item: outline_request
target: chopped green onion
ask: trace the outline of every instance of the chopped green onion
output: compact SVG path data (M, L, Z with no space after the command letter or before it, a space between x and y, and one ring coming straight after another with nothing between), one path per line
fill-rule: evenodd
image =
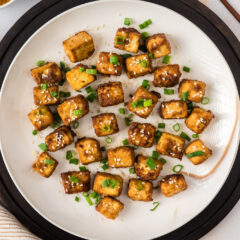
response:
M184 66L183 69L183 71L188 72L190 72L190 68L186 66Z
M102 151L106 151L106 148L104 146L99 149Z
M132 56L131 54L122 54L122 55L124 59L128 58Z
M129 168L129 172L130 174L134 174L135 173L135 169L133 168Z
M102 187L105 188L109 186L111 182L111 180L107 178L108 179L105 179L102 183Z
M48 151L48 148L46 144L44 143L39 144L38 146L41 150L45 152Z
M90 206L94 205L93 204L93 203L89 195L90 194L84 193L83 194L83 195Z
M147 161L146 160L146 165L152 170L154 170L156 167L156 163L152 157L149 157Z
M160 158L159 161L161 161L164 165L167 161L163 158Z
M159 155L160 154L156 151L153 151L152 154L152 158L157 159L158 159Z
M141 38L144 39L145 39L149 36L148 32L142 32L141 34Z
M117 36L116 39L116 44L124 44L125 38L122 36Z
M61 61L60 63L60 67L63 72L66 73L71 70L69 67L67 67L65 63Z
M76 91L80 93L82 92L79 88L79 90Z
M69 160L70 165L71 164L78 165L78 160L79 159L73 158Z
M54 98L58 97L58 93L55 91L54 90L51 94L53 98L54 96Z
M163 58L163 59L162 63L167 64L168 64L171 58L171 56L167 55Z
M42 65L46 64L44 60L40 60L36 62L36 65L39 67L44 66Z
M181 137L187 140L188 141L192 140L191 139L185 132L181 132L180 137Z
M157 130L155 134L155 140L158 141L162 135L162 132L158 130Z
M143 190L144 186L141 181L141 180L136 179L135 182L135 188L139 191Z
M122 141L122 144L125 146L129 144L128 139L126 139Z
M148 90L150 89L150 85L148 80L144 80L143 79L142 84L141 86Z
M143 103L143 106L146 107L147 107L152 105L152 99L147 99L149 100L145 100Z
M125 117L125 123L128 127L132 121L133 115L134 114L129 114L129 116L127 117Z
M185 92L183 92L182 95L182 100L185 101L187 100L188 94L190 92L187 91Z
M110 181L110 188L113 189L118 185L118 181L115 179L114 179Z
M36 135L37 134L37 130L34 129L32 132L33 135Z
M96 198L100 195L99 194L95 192L92 192L90 196L91 196L91 198L95 199Z
M134 102L132 102L131 105L133 108L137 108L138 104L138 102L136 101Z
M85 166L80 166L79 169L81 171L86 171L87 170Z
M46 159L45 158L44 163L50 165L54 165L55 161L51 159Z
M79 182L79 178L75 176L71 176L70 179L70 181L74 183L78 183Z
M187 106L188 110L192 110L193 108L193 103L191 101L187 103Z
M103 131L106 132L110 132L111 130L111 129L110 125L104 125L102 128Z
M153 55L154 54L150 53L148 55L150 59L153 59Z
M51 127L54 129L59 125L55 122L52 124L51 123Z
M106 143L110 144L112 142L112 138L111 137L107 137L105 140Z
M89 196L89 194L85 192L84 191L82 195L85 197Z
M107 170L109 166L107 164L103 164L102 167L102 168L105 172L106 168Z
M75 201L77 202L81 201L80 200L78 196L75 196Z
M158 126L158 128L165 128L165 123L159 123Z
M199 138L199 135L197 134L193 134L192 137L195 138Z
M147 68L149 64L149 62L145 60L140 60L139 62L143 68Z
M85 68L84 67L80 67L79 70L80 72L84 72Z
M86 73L89 74L93 75L97 75L97 70L95 69L86 69Z
M108 159L107 158L103 158L100 162L100 163L105 164L107 163Z
M73 157L72 150L71 152L70 150L66 152L66 159L69 160Z
M89 86L85 88L85 91L88 93L90 93L94 91L91 86Z
M175 165L172 169L172 171L176 173L180 173L182 171L183 167L183 165L182 165L178 164L180 165Z
M94 92L88 95L87 98L89 102L93 102L97 97L97 94L95 90Z
M73 123L73 128L75 129L79 127L79 121L78 123L77 121Z
M124 20L124 25L128 26L131 25L131 19L126 17Z
M189 158L191 158L197 156L203 156L204 154L204 152L202 151L197 151L193 152L185 155Z
M164 94L167 95L173 95L174 93L174 89L170 89L164 88Z
M111 56L110 59L110 63L112 63L114 65L119 65L120 64L118 60L118 56Z
M153 202L154 207L151 209L149 210L151 211L155 211L159 205L159 202Z
M119 111L120 114L125 114L125 109L124 108L120 108Z
M209 103L210 101L211 100L207 97L203 97L202 101L200 102L204 105L205 105Z
M176 133L177 132L180 130L180 125L181 124L177 123L173 125L173 129Z
M75 109L74 111L73 109L73 113L75 116L79 116L82 115L83 111L80 109Z
M70 92L66 92L60 91L60 97L70 97L71 95L71 93Z
M151 19L149 19L138 26L140 27L138 28L143 29L147 27L151 24L152 24L152 23Z
M61 86L63 86L66 80L63 78L58 84Z
M41 89L46 90L48 88L48 84L46 83L42 83L41 85Z

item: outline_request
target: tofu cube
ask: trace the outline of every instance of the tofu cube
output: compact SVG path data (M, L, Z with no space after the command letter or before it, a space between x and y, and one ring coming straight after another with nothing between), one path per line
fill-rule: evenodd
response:
M124 204L121 202L111 197L104 197L98 204L96 207L96 210L107 218L112 220L116 219L120 212L124 207Z
M81 61L88 58L92 55L95 50L94 46L94 42L92 36L85 31L82 31L64 41L63 40L63 44L64 50L66 54L70 61L74 63L77 62Z
M156 151L161 154L164 155L174 158L177 158L181 160L183 155L183 151L185 143L185 139L184 139L180 137L169 133L163 132L162 135L159 140L156 147Z
M100 161L102 157L102 153L100 149L100 145L98 141L96 139L87 137L89 138L87 138L85 137L78 140L77 139L76 145L75 145L78 152L79 158L81 163L85 165L86 164L87 164Z
M54 122L54 118L52 113L48 106L41 106L31 111L28 115L28 117L34 127L37 131L41 131L41 130L45 129Z
M198 134L202 133L205 128L209 125L214 116L210 110L205 110L198 107L195 107L190 115L185 121L186 126L191 130L196 133Z
M119 104L123 102L124 102L124 94L121 82L107 82L109 83L105 83L98 85L97 91L98 95L99 104L103 107L111 106Z
M97 172L97 174L96 174L93 186L93 191L103 195L114 196L118 196L121 194L123 185L123 179L118 175L117 175L106 173Z
M140 201L152 201L153 187L153 186L152 182L144 180L138 179L130 179L128 189L128 197L133 200Z
M168 175L164 177L164 178L159 181L161 191L166 197L170 197L178 193L187 189L187 184L183 175L181 174L171 174L173 175Z
M89 111L89 105L87 100L83 95L79 94L79 95L69 98L64 101L60 104L58 105L57 110L63 122L66 126L68 126L72 123L86 115Z
M42 153L41 153L33 164L32 166L35 171L36 171L44 177L48 178L49 177L50 177L57 166L58 165L58 161L51 157L48 153L44 152Z

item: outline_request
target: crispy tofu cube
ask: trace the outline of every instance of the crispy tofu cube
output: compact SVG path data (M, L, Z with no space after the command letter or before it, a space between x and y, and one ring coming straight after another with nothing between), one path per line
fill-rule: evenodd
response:
M87 169L86 171L70 171L63 173L61 173L62 183L66 194L72 194L82 192L86 192L90 190L90 173Z
M152 62L148 55L149 54L139 54L141 55L137 55L130 57L129 56L126 60L126 69L128 78L137 78L137 77L145 75L149 73L152 73L153 69L152 66Z
M160 34L155 34L147 38L146 43L146 47L150 53L152 53L154 58L158 58L162 57L171 53L171 48L169 43L167 39L165 34L159 33Z
M187 103L185 101L181 100L173 100L169 101L165 101L161 103L159 110L160 117L164 119L182 119L187 117L188 113Z
M114 219L119 215L120 211L124 208L124 204L121 202L111 197L104 197L98 204L96 207L96 210L107 218L115 220Z
M162 170L163 164L162 162L156 159L150 158L146 156L140 155L138 155L137 158L137 162L135 165L135 171L137 175L138 176L143 179L148 180L153 180L157 179L159 175L161 170ZM153 165L152 168L149 168L149 164L153 162L155 162L155 167L153 170L154 164L151 165Z
M141 201L152 201L153 187L153 183L145 180L137 179L130 179L128 189L128 195L132 200Z
M82 64L78 64L71 70L66 73L66 79L69 83L73 90L77 91L92 83L92 82L96 80L96 76L95 75L86 73L86 69L88 69L88 66Z
M62 75L61 70L57 64L53 62L49 62L45 64L39 67L38 67L31 69L31 72L34 79L37 84L40 85L43 83L46 83L50 85L58 83L62 80Z
M187 184L183 175L181 174L171 174L173 175L168 175L164 177L164 178L159 181L161 191L166 197L170 197L178 193L187 189Z
M74 132L72 132L70 127L62 126L61 126L45 137L45 142L49 150L49 151L54 152L65 147L66 146L72 144L74 141Z
M191 130L196 133L198 134L202 133L205 128L209 125L214 116L210 110L205 110L198 107L195 107L190 115L185 121L186 126Z
M79 95L69 98L64 101L60 104L58 105L57 110L63 122L66 126L68 126L72 123L86 115L89 111L89 105L87 100L83 95L79 94Z
M143 118L147 118L149 116L157 102L158 102L158 96L155 94L151 92L150 92L143 87L142 86L137 89L132 98L129 102L128 105L129 110L139 116ZM145 104L145 108L144 106Z
M34 103L39 106L52 105L58 104L60 101L59 90L58 86L53 86L46 88L48 89L43 89L39 86L40 87L34 87L33 90Z
M125 28L120 28L117 30L114 42L114 47L119 49L122 50L130 52L137 53L139 47L141 35L136 29L132 28L127 28L123 27Z
M54 118L52 113L48 106L41 106L31 111L28 115L28 117L34 127L37 131L40 131L46 128L54 122Z
M123 179L118 175L117 175L106 173L97 172L97 174L96 174L93 186L93 191L103 195L114 196L119 196L121 193L123 185Z
M63 44L64 50L66 54L70 61L74 63L77 62L81 61L88 58L92 55L95 50L94 46L94 42L92 36L86 32L84 31L82 31L64 41L63 40Z
M184 92L188 92L187 96L187 100L200 103L202 100L204 96L205 92L206 85L204 82L195 80L183 79L180 84L179 87L179 97L182 98L182 95Z
M156 87L172 87L178 84L181 76L181 73L179 69L179 65L178 64L175 64L171 65L161 66L155 69L154 74L154 78L153 85Z
M183 151L185 143L185 139L182 138L178 136L168 133L164 132L160 138L157 144L156 149L157 152L163 155L166 155L173 158L177 158L181 160L183 155Z
M122 74L123 64L123 58L122 56L115 53L105 52L100 52L97 64L97 71L105 75L115 75L119 76ZM116 59L117 57L116 65L114 62L114 57ZM113 60L113 63L110 62L112 62Z
M130 144L141 147L148 148L152 147L154 143L155 132L156 128L152 125L148 123L142 123L132 122L129 127L128 134L128 139Z
M92 117L93 125L95 132L98 137L110 135L118 132L119 130L117 121L116 116L114 113L103 113Z
M212 153L211 149L207 148L204 144L200 139L198 139L193 141L186 147L185 151L185 155L186 153L188 159L195 165L197 165L203 162L209 158L212 154ZM195 156L191 157L187 155L195 152L199 151L203 152L203 155L199 156Z
M103 107L111 106L119 104L123 102L124 102L124 94L121 82L107 82L109 83L104 83L99 85L97 90L98 94L98 96L99 104Z
M86 137L79 139L76 143L76 147L78 152L79 158L82 164L87 164L100 161L102 157L102 153L100 149L100 145L98 141L96 139L92 138L87 138Z
M44 177L48 178L49 177L50 177L57 166L58 165L58 161L51 157L48 153L44 152L40 154L32 166L35 171L36 171Z

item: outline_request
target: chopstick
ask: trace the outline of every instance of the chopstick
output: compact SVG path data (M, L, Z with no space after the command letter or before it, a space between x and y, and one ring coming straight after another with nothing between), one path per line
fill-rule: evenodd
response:
M240 21L240 15L232 6L227 0L220 0L223 4L235 18L236 18L239 23Z

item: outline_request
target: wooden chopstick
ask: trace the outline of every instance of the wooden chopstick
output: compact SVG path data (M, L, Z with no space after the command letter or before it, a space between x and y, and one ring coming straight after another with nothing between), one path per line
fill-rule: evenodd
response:
M227 0L220 0L223 4L235 18L236 18L239 23L240 21L240 15L232 6Z

